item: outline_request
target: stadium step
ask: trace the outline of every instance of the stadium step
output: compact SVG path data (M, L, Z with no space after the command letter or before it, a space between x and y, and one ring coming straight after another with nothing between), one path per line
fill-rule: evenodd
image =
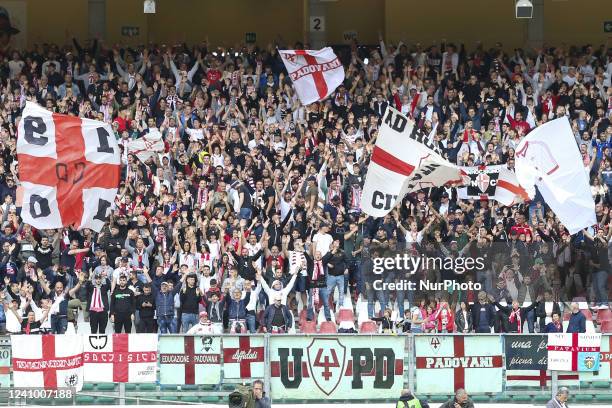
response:
M599 404L600 403L608 403L612 402L612 394L596 394L595 396L595 400L594 402Z
M93 396L79 395L77 395L76 398L76 403L79 405L91 405L94 403L95 399Z
M611 382L609 381L593 381L592 383L592 387L598 389L607 389L611 388Z
M530 395L515 395L513 396L512 397L512 402L521 403L530 403L532 399Z
M138 386L138 390L141 391L154 391L158 388L157 387L155 383L139 383Z
M119 400L111 397L107 397L101 396L96 398L96 404L105 405L114 405Z
M578 395L574 395L574 400L579 403L588 403L592 402L593 398L593 395L591 394L576 394Z
M490 402L490 397L487 395L472 395L471 398L476 404L476 402L485 403Z
M534 403L537 404L546 404L551 398L551 396L549 395L535 395L534 398Z
M112 383L100 383L96 385L96 390L99 391L115 391L117 387L118 384Z
M507 403L511 401L512 400L509 396L505 395L496 395L493 399L494 402L497 403Z

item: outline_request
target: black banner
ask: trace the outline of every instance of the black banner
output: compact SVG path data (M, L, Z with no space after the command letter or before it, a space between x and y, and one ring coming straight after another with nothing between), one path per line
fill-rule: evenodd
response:
M467 195L471 198L482 196L486 196L491 197L495 196L497 181L499 177L499 166L491 166L489 167L483 167L475 168L471 171L466 171L467 175L466 186L467 184Z
M510 335L504 336L506 361L506 369L511 370L547 370L547 343L548 339L547 335L536 335Z

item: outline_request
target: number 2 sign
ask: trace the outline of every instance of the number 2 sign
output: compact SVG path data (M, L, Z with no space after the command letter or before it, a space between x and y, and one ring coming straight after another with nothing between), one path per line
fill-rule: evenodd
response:
M321 16L310 16L310 31L313 32L325 32L325 17Z

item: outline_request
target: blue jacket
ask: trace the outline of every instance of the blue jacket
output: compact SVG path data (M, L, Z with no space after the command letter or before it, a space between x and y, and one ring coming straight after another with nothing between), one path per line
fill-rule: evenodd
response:
M272 323L274 316L274 308L277 306L271 305L265 309L263 318L265 326L269 333L272 329ZM281 305L282 312L286 323L286 328L292 327L292 315L287 306L285 305Z
M180 282L174 286L172 291L168 291L164 293L154 284L155 288L156 298L156 313L157 317L168 316L174 316L174 298L176 293L180 290L181 286L181 282Z
M569 333L586 333L586 318L580 310L579 312L571 314L568 326L566 332Z
M228 319L242 320L246 319L246 305L249 303L251 292L247 292L245 297L239 301L231 299L228 294L227 298Z

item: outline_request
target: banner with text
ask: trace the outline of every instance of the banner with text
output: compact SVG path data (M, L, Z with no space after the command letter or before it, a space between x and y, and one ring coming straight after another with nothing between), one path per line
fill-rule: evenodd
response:
M467 389L469 393L501 392L503 375L502 340L501 336L485 336L471 335L467 336L455 335L450 336L418 335L415 338L416 366L416 392L420 394L451 394L459 388ZM486 377L487 381L483 381Z
M394 337L367 337L345 336L321 337L284 336L270 338L271 378L272 399L279 399L368 399L375 395L395 396L399 395L403 387L404 357L405 338L400 336Z
M182 337L176 336L161 336L159 342L160 366L160 384L219 384L221 376L220 358L221 352L221 338L209 336L186 336Z

